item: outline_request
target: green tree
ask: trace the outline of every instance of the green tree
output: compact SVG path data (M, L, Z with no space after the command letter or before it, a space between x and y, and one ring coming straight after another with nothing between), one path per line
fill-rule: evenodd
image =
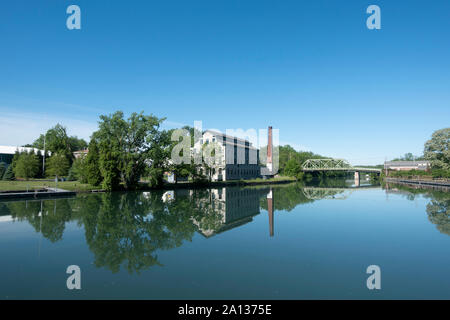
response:
M73 181L78 181L82 183L88 183L86 169L86 160L83 158L79 158L74 160L68 174L68 180Z
M44 139L45 141L45 150L50 152L52 154L57 153L64 154L68 161L70 166L73 161L73 152L76 151L86 149L87 145L86 141L82 139L79 139L75 136L68 136L66 127L59 124L57 124L46 132L45 134L41 134L38 139L35 140L32 145L34 147L43 150L44 148Z
M15 163L13 168L15 177L23 178L27 180L36 177L39 173L39 159L37 155L33 152L27 153L29 152L22 152L19 156Z
M10 181L15 179L13 168L12 164L11 166L10 164L5 171L3 175L2 180L5 180Z
M302 167L301 166L299 162L295 159L289 159L284 168L284 174L288 176L296 177L298 179L302 179L303 177Z
M70 165L69 161L65 155L59 153L55 153L49 158L47 162L46 175L49 176L58 176L56 177L66 176L70 167Z
M72 152L76 151L83 150L87 149L88 145L86 141L83 139L79 139L78 137L74 136L70 136L68 139L69 145Z
M69 140L66 127L59 124L57 124L46 132L45 134L41 134L38 139L35 140L33 144L34 147L42 150L44 149L44 139L45 141L45 149L53 153L60 152L58 153L67 152L71 152Z
M117 189L122 182L126 190L137 186L139 179L145 172L148 166L150 166L150 174L155 175L157 183L159 183L164 172L164 167L167 161L167 152L168 150L167 139L159 129L160 125L164 119L160 119L152 115L147 116L142 113L132 113L130 117L125 121L123 112L118 111L113 114L108 116L104 115L100 116L99 129L93 135L93 139L95 139L99 150L99 160L100 168L103 178L102 187L108 190Z
M0 162L0 178L2 178L7 168L7 164L3 162Z
M99 150L96 142L93 138L89 145L89 151L85 159L84 158L85 164L85 170L87 181L90 184L94 186L100 185L102 181L102 176L100 170L99 154Z
M18 160L20 156L20 153L17 148L16 150L11 163L11 170L14 171L15 165L16 165Z
M425 143L424 154L427 160L431 161L431 165L433 169L437 169L450 170L450 128L440 129L436 131L432 134L432 138Z

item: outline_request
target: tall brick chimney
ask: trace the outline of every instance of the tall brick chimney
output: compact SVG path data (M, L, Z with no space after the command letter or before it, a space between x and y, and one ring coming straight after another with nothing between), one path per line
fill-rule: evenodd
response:
M267 167L271 172L273 168L272 155L273 157L273 152L272 133L272 126L269 126L268 129L268 138L267 157Z

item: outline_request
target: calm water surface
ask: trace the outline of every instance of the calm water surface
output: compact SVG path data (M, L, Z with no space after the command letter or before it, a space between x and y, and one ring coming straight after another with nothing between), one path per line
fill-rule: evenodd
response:
M333 182L303 186L295 184L272 187L227 188L81 195L70 199L0 202L0 299L42 298L83 299L117 298L134 299L315 299L443 298L450 299L450 193L412 190L391 186L387 189L376 186L351 187L349 183ZM66 269L70 264L81 267L81 290L68 290ZM368 290L366 269L370 264L381 267L381 290Z

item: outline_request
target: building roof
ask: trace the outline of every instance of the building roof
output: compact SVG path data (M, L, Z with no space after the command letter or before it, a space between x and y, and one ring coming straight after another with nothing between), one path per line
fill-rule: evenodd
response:
M416 161L387 161L385 162L385 166L397 166L401 167L403 166L408 167L412 166L425 165L430 165L430 161L424 160L418 160Z
M10 154L14 155L17 150L20 152L26 151L29 152L33 149L36 154L38 151L42 151L40 152L43 153L43 151L36 148L27 147L13 146L0 146L0 154Z
M248 140L237 137L228 135L221 132L220 132L213 130L207 129L209 130L204 131L204 133L209 132L217 136L220 136L233 139L237 139L238 141L247 142L250 144L253 144Z
M84 149L86 150L78 150L73 152L73 154L87 154L88 153L88 149Z

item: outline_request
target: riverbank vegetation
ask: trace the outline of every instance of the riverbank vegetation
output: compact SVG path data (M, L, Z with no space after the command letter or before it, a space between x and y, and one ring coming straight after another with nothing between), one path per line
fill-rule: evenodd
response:
M435 179L442 178L446 179L450 178L450 128L446 128L435 131L432 135L431 139L427 141L424 146L424 156L414 156L410 153L405 154L405 156L398 159L394 159L394 161L403 161L426 160L430 161L430 168L427 170L388 171L388 177L424 179Z
M26 146L46 151L44 156L40 151L20 152L15 153L11 166L0 166L2 178L24 180L30 185L31 179L55 178L78 182L77 186L85 186L89 185L109 191L116 190L133 190L145 188L156 188L164 186L166 172L175 172L176 182L179 178L193 185L211 185L211 174L213 170L207 164L200 170L201 165L194 163L193 159L188 163L176 164L170 161L172 151L179 141L171 141L173 130L162 130L161 125L165 119L142 113L133 113L126 119L122 111L118 111L112 114L100 116L97 130L92 135L89 143L74 136L69 136L65 127L58 124L37 138L33 143ZM228 183L240 184L271 183L275 182L300 180L304 178L312 178L314 174L303 175L301 164L308 159L325 157L309 152L296 151L291 146L281 146L279 151L280 159L279 177L269 180L257 179ZM184 127L186 134L191 135L191 148L194 143L194 128ZM332 173L328 172L321 175L332 176L342 176L342 173ZM263 161L266 154L266 149L262 148L260 154ZM75 184L67 184L68 190L75 188ZM79 151L78 156L74 156L74 151Z
M0 192L5 191L16 191L20 192L31 191L37 190L45 188L53 188L56 186L59 188L70 191L80 192L84 192L101 189L101 187L83 183L81 183L78 181L60 181L55 185L55 181L39 179L29 180L0 181Z
M4 180L24 180L61 177L65 180L76 181L82 185L89 185L109 191L116 190L134 190L142 188L142 180L147 188L156 188L164 186L166 172L174 172L176 177L195 185L208 185L211 181L211 173L215 170L207 165L195 164L192 158L190 163L176 164L170 161L172 152L179 141L172 141L173 130L162 130L161 125L165 119L142 113L133 113L126 119L122 111L118 111L112 114L100 116L97 130L92 135L89 143L74 136L69 136L65 127L58 124L37 138L33 143L26 146L44 150L45 154L38 152L16 152L11 165L0 164L0 177ZM279 175L296 181L307 181L313 179L341 178L350 177L348 172L331 171L303 173L302 166L307 159L323 159L328 157L305 151L298 151L288 145L278 147ZM426 173L434 177L449 177L450 161L449 147L450 128L436 131L425 145L424 158L432 162L432 170ZM191 148L194 143L194 128L184 127L186 134L191 136ZM260 152L260 161L265 164L266 147L261 147ZM412 174L426 175L422 173L410 172L408 173L391 173L395 175L408 176ZM262 183L257 179L247 183ZM81 151L77 157L73 156L75 151ZM377 179L376 175L372 175L372 179ZM415 157L408 154L404 157Z
M395 171L389 173L389 177L402 178L423 179L427 179L450 178L450 170L437 169L433 169L428 171L420 170Z

